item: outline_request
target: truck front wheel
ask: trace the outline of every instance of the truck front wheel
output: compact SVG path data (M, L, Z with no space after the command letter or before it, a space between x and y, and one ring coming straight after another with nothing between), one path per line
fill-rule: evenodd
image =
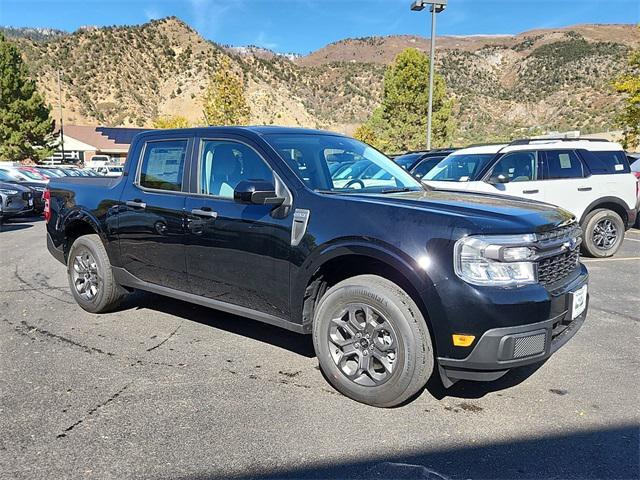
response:
M71 292L78 304L85 310L92 313L102 313L110 311L116 308L124 296L124 292L115 281L109 259L103 243L96 233L79 237L73 243L68 255L67 268L68 276Z
M417 393L425 385L433 370L434 357L431 339L425 319L416 304L408 294L393 282L374 275L361 275L342 281L328 290L318 303L314 316L313 335L314 347L322 370L332 385L343 394L362 403L380 407L392 407L402 403Z

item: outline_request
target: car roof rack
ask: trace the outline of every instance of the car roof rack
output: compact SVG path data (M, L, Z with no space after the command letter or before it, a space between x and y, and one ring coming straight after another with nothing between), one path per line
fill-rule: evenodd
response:
M503 142L497 142L479 143L471 144L462 148L471 148L488 146L507 145L509 141L505 141Z
M549 138L533 138L521 139L515 140L508 144L508 146L528 145L534 142L572 142L576 141L599 142L609 142L609 140L601 138L569 137L551 137Z
M409 151L401 155L409 154L424 153L441 152L443 151L458 150L466 147L443 147L441 148L434 148L430 150L422 149L424 150L415 150Z

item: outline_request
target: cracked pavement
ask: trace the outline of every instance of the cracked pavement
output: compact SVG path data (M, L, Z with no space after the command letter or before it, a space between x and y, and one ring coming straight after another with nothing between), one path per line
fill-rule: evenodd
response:
M640 231L632 231L615 261L587 261L591 274L591 309L585 325L571 342L543 365L512 372L499 381L486 384L463 382L446 391L434 381L416 400L400 408L381 410L356 403L335 392L318 369L310 338L238 317L143 292L130 295L120 311L97 316L80 310L69 293L64 267L46 252L43 221L14 220L0 227L0 479L65 478L123 479L312 478L639 478L640 384L640 302L638 292L640 273Z

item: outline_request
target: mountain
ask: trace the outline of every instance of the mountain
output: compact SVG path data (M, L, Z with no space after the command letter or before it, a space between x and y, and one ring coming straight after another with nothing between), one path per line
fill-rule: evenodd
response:
M62 88L66 123L149 126L156 116L181 114L195 122L202 122L201 96L220 56L226 55L231 59L233 68L245 78L254 123L292 125L327 128L350 133L369 116L380 100L384 70L397 54L409 46L428 51L428 39L408 35L349 39L337 42L304 56L278 54L257 46L239 47L223 46L206 40L181 20L171 17L141 25L103 28L87 27L70 34L61 32L29 34L26 29L4 29L5 34L18 46L36 81L50 103L58 106L57 70L63 71ZM606 131L614 128L613 118L622 101L611 88L611 82L623 69L630 49L640 46L640 31L632 25L581 25L558 29L535 30L517 35L438 37L437 68L447 81L448 91L456 98L457 142L483 141L554 130Z

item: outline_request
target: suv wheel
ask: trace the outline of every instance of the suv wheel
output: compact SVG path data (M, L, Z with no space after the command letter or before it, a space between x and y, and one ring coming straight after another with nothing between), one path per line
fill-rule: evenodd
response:
M70 250L67 263L68 278L72 294L79 305L85 310L92 313L102 313L110 311L117 307L121 300L126 295L115 281L110 263L104 246L98 235L92 234L79 237L73 244Z
M395 284L381 277L370 275L362 275L345 280L330 288L319 302L314 316L313 339L315 350L322 370L332 385L343 394L357 401L379 407L390 407L400 404L414 395L425 385L433 370L434 358L430 335L424 317L411 297Z
M582 246L583 254L593 257L609 257L614 255L620 247L624 238L625 227L621 218L616 212L606 209L598 209L589 213L585 218L583 223L584 235L584 240Z

